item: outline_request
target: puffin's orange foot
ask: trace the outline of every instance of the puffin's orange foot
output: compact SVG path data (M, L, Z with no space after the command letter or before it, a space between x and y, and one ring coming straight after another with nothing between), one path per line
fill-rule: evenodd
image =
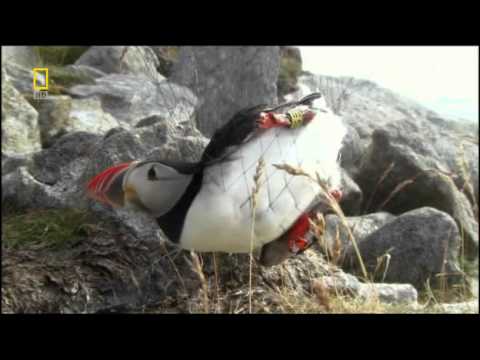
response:
M259 128L266 129L278 127L283 127L296 128L311 121L315 117L315 113L311 110L303 111L305 110L292 110L284 114L279 114L271 112L262 112L259 117L257 121Z
M268 129L278 127L289 127L290 125L290 121L285 115L272 113L273 112L262 112L260 115L259 119L257 121L259 128L266 129Z
M343 195L342 191L338 189L334 189L329 192L332 197L338 202L340 202L343 196Z
M302 252L312 245L313 240L310 236L308 241L306 238L307 233L310 228L309 216L303 213L289 231L288 236L288 248L293 254L297 254Z

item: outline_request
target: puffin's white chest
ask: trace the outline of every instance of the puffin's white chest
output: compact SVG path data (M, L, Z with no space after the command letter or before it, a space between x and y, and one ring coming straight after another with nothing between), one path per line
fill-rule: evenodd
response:
M201 189L188 211L179 244L184 248L201 251L249 252L253 225L253 238L254 248L274 240L285 232L315 199L320 190L318 184L303 176L294 176L273 166L273 164L286 164L300 168L314 176L316 172L333 186L337 186L339 179L339 172L337 158L345 131L340 118L328 113L319 113L308 125L297 129L279 128L271 129L240 147L229 158L234 160L220 163L206 169ZM255 185L254 178L260 158L263 158L264 165L256 198L255 217L252 212L251 196Z

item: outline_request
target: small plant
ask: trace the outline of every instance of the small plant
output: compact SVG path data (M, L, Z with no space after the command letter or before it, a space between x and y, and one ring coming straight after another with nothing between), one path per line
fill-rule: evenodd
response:
M87 224L88 214L82 210L64 209L51 209L47 210L30 210L26 212L20 212L20 211L2 216L2 242L5 247L16 248L25 246L37 248L45 248L58 249L67 246L71 246L84 237L88 229Z
M85 52L88 50L89 46L37 46L33 48L40 66L50 66L54 65L61 66L72 64Z

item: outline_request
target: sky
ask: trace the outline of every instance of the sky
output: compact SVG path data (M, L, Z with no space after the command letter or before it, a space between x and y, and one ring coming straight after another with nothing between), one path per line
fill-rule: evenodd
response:
M379 85L418 102L442 115L454 118L458 118L478 122L479 70L479 52L478 47L470 46L300 46L304 70L317 74L336 76L350 76L371 80Z

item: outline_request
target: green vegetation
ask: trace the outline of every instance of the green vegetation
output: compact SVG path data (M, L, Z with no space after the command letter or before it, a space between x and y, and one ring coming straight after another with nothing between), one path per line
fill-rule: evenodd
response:
M14 210L10 209L6 214L2 214L2 245L8 248L17 248L26 246L37 248L42 248L59 249L66 246L71 246L80 240L86 233L87 227L86 223L88 214L84 211L68 209L28 210L29 211Z
M280 70L277 83L277 91L280 96L287 94L296 90L297 80L301 73L301 63L294 59L283 57L280 61Z
M172 74L173 65L177 62L178 58L179 47L175 46L166 46L158 49L157 54L159 61L158 72L164 76L168 77Z
M75 85L84 84L95 84L94 78L88 75L81 71L71 69L59 66L50 66L49 69L49 93L54 94L61 94L65 93L65 89Z
M49 71L49 93L55 95L64 94L66 89L74 85L83 84L93 84L94 80L91 76L79 70L68 68L66 66L74 63L89 47L85 46L82 47L76 46L69 47L65 46L48 46L40 47L34 47L37 59L38 67L48 67Z
M86 46L35 46L34 50L41 65L44 66L50 66L54 65L61 66L72 64L90 47Z

